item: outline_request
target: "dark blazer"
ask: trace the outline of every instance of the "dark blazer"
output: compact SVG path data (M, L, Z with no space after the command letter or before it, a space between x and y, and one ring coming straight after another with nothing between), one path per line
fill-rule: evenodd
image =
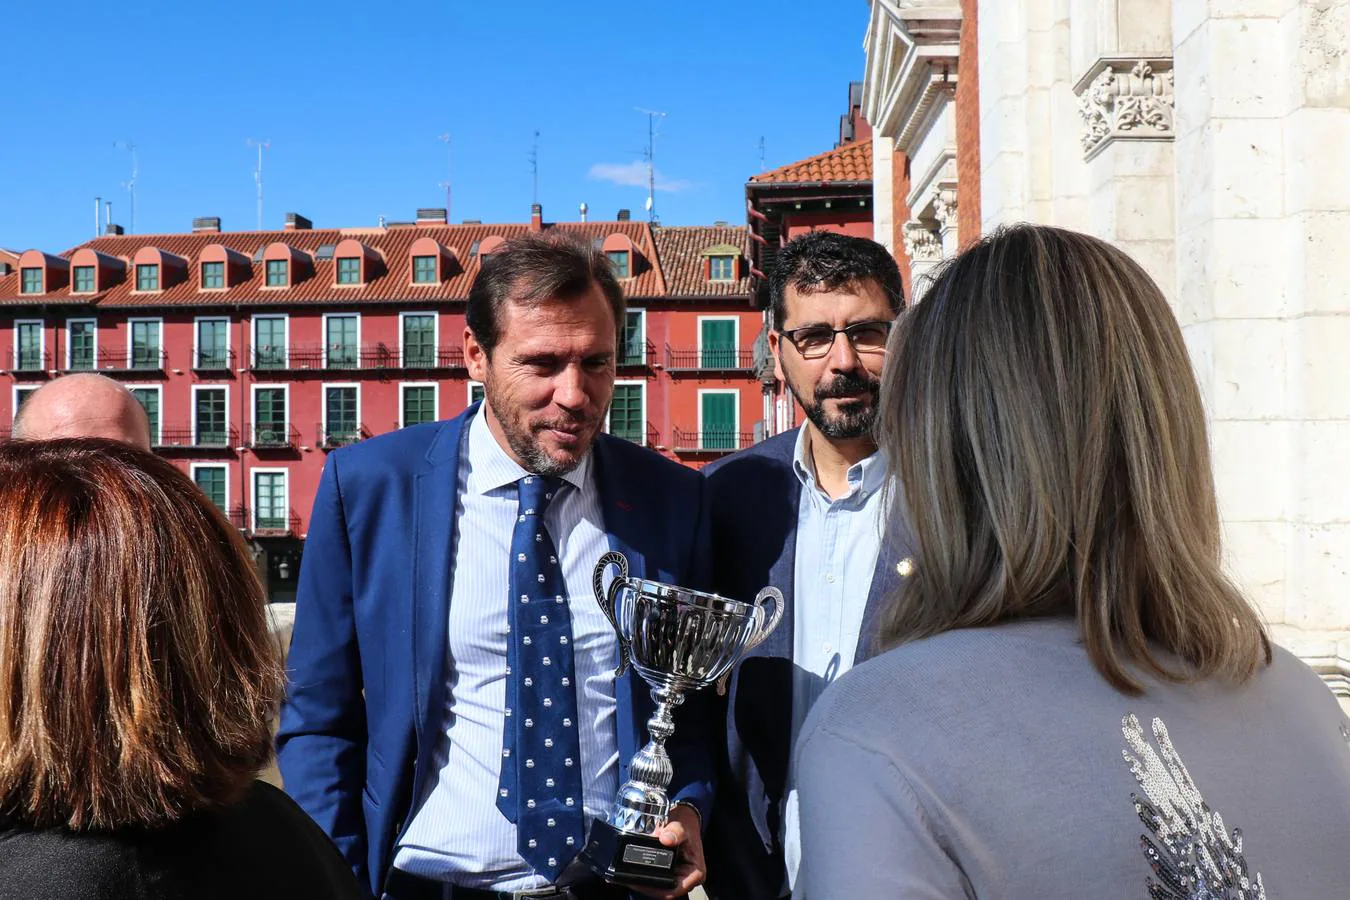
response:
M717 794L705 841L709 895L724 900L759 900L784 894L785 866L780 836L790 755L793 707L794 587L796 540L801 485L792 467L798 429L794 429L703 468L712 516L714 591L747 601L766 585L778 587L784 594L785 615L774 633L739 665L729 683L722 715L723 732L718 740ZM855 666L876 653L872 640L885 598L903 580L896 567L913 554L911 537L902 515L888 525L875 568L855 656Z
M34 829L0 824L0 900L239 900L292 900L303 897L355 900L366 894L327 837L289 797L270 785L257 781L242 801L225 808L195 813L179 822L160 828L75 833L61 828Z
M315 500L299 582L295 623L288 664L290 683L278 737L278 760L287 790L334 841L359 878L378 897L422 780L435 777L432 760L443 725L447 639L460 450L474 406L455 419L408 428L335 451L328 459ZM707 516L699 474L631 443L601 434L593 448L593 467L610 547L628 557L631 575L693 586L707 582ZM680 717L670 749L674 765L671 799L691 802L707 818L712 796L712 755L705 717L695 708ZM646 739L645 721L654 709L644 683L632 671L616 681L620 782L627 778L629 760Z

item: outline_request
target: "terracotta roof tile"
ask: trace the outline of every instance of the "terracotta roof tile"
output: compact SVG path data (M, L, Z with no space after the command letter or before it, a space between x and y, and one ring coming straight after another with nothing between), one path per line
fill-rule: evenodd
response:
M872 143L870 139L848 143L829 151L753 176L750 180L750 185L765 184L790 184L832 182L870 182L872 178Z
M665 271L670 297L749 297L750 289L749 266L747 260L747 228L743 226L658 226L654 231L661 268ZM735 248L740 257L737 264L741 277L734 281L709 281L705 273L703 251L720 246Z
M516 237L529 231L527 223L489 225L425 225L378 228L103 236L80 245L123 260L128 264L124 281L98 294L71 295L69 286L39 297L19 294L19 272L0 278L0 305L43 303L81 303L113 308L178 306L339 304L372 304L465 299L480 267L476 247L489 236ZM336 261L315 259L310 274L293 287L264 289L266 267L254 261L249 278L224 290L201 291L198 258L203 248L217 243L250 257L273 242L283 242L313 258L321 244L335 245L351 236L371 247L383 259L382 271L363 285L336 287ZM134 292L135 276L129 263L139 248L155 247L189 260L187 279L156 293ZM460 271L438 284L411 284L410 250L415 240L428 236L456 252ZM648 260L657 259L651 228L646 222L546 223L545 230L558 229L594 240L616 233L625 234ZM631 297L665 297L667 286L658 265L638 267L635 277L623 283ZM68 259L78 247L61 255Z

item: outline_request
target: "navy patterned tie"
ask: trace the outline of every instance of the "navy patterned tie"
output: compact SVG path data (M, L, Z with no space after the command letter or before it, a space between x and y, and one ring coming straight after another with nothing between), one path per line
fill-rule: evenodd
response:
M511 545L508 656L503 754L497 806L506 818L517 825L519 854L535 871L553 881L581 848L584 830L583 799L571 616L557 550L544 525L544 511L565 484L559 479L533 475L518 480L519 511Z

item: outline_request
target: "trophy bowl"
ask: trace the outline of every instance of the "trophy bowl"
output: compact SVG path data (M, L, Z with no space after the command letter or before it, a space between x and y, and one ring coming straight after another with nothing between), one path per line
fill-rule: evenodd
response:
M579 861L607 880L628 885L671 888L674 884L675 851L662 845L653 834L668 821L671 803L666 792L674 771L664 744L674 731L673 713L688 693L711 686L724 676L747 652L770 635L782 618L784 603L781 592L772 587L763 588L752 604L687 588L629 576L628 560L619 552L607 552L598 559L592 581L597 600L618 636L620 659L616 675L623 675L630 663L651 689L657 708L647 724L651 740L630 760L629 779L620 788L608 818L594 821ZM604 575L612 565L620 570L606 590Z

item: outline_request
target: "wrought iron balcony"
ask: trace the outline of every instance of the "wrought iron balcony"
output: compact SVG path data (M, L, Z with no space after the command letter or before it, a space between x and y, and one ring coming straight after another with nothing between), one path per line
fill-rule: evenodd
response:
M246 520L246 528L254 537L286 537L296 535L299 531L299 515L293 510L264 510L255 506Z
M249 447L256 450L293 450L298 448L300 436L298 430L284 423L271 423L265 422L253 424Z
M241 531L247 531L250 526L248 511L247 507L241 504L237 504L229 508L225 514L231 525Z
M636 348L622 347L617 364L621 368L630 367L652 368L656 361L656 349L652 341L644 341L643 348Z
M464 369L466 365L462 348L421 348L405 348L399 360L400 368L405 370L456 369Z
M612 436L621 438L637 444L652 447L659 445L659 434L654 425L648 421L644 427L632 428L624 428L611 425L609 432Z
M753 445L753 432L730 429L709 428L702 431L686 431L676 426L673 430L673 450L677 453L729 453Z
M196 428L185 426L163 428L155 446L159 451L184 450L231 450L238 445L238 431L232 426L221 428Z
M668 343L665 347L666 370L673 373L684 372L751 372L755 363L753 350L746 350L729 347L673 348Z
M194 360L193 369L200 372L223 371L228 371L233 368L235 357L233 349L214 348L205 350L199 349L194 353Z
M146 372L161 373L167 370L167 352L162 349L140 348L127 352L113 352L100 350L98 354L98 371L108 374L127 373L141 373Z
M267 346L254 347L250 367L251 371L344 371L451 370L466 368L461 348L413 348L400 353L399 348L380 343L361 347L349 346L298 345L287 348Z
M16 378L35 377L46 375L52 365L52 356L50 351L24 350L18 350L13 353L11 374Z
M329 450L356 443L370 437L370 432L364 425L356 424L333 426L326 428L321 424L316 427L317 439L317 445L324 450Z

